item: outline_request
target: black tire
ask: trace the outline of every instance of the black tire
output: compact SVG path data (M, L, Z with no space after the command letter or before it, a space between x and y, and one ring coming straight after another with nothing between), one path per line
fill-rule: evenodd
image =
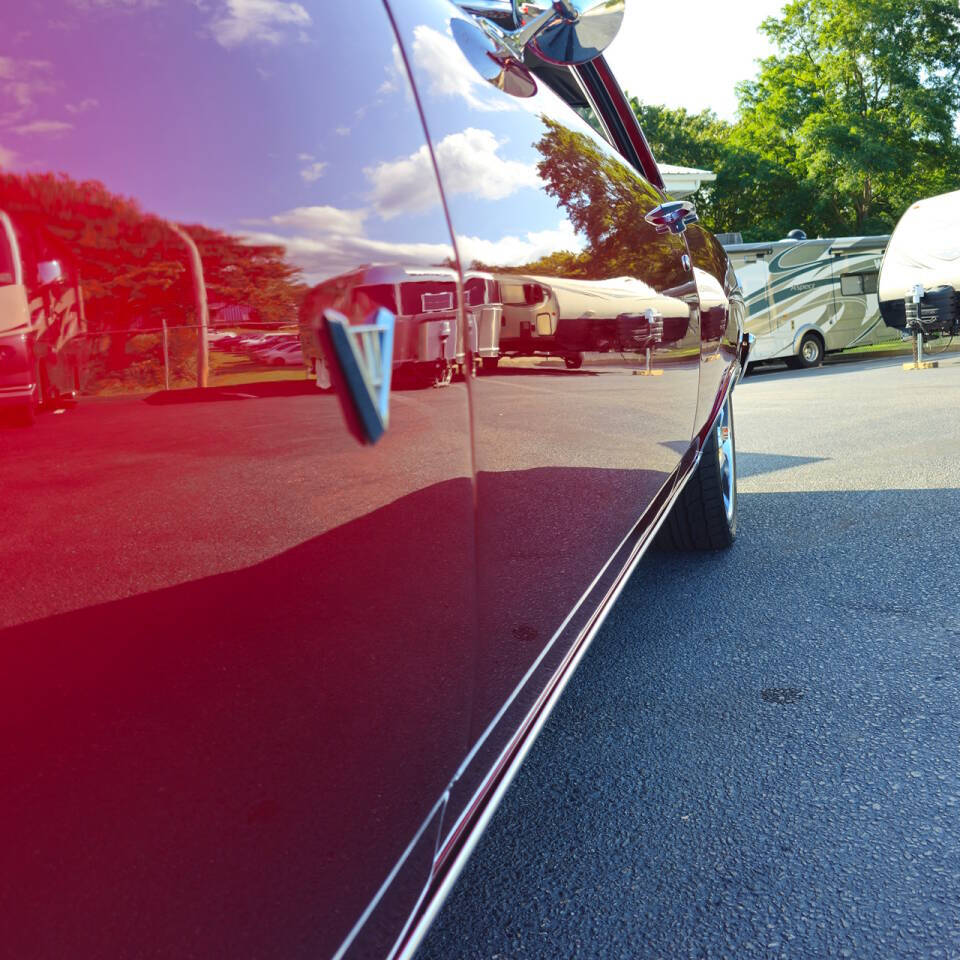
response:
M577 353L573 354L569 354L564 357L564 362L567 369L575 370L581 368L583 361L583 357L581 353Z
M482 369L484 373L491 373L496 372L499 364L499 357L482 357Z
M806 333L801 341L796 359L796 363L799 367L807 369L820 366L823 361L825 349L824 340L816 333Z
M729 397L717 421L710 431L697 468L672 508L659 533L658 544L661 548L683 551L728 549L736 539L738 507L735 440L732 397ZM728 431L726 443L721 447L720 436L725 427Z

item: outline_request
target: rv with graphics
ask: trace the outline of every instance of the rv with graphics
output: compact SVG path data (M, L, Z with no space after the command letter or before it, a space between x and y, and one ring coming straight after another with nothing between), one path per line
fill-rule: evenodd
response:
M900 333L885 324L880 312L877 293L880 264L889 236L833 238L807 240L800 230L792 232L799 236L769 243L732 244L725 246L739 281L749 314L746 329L757 338L750 363L782 359L791 367L818 367L826 354L859 346L899 339Z
M62 406L75 400L79 391L79 362L75 339L84 329L83 300L78 278L62 245L56 243L39 222L21 216L16 220L0 209L0 410L12 412L15 418L31 424L35 413L43 407Z

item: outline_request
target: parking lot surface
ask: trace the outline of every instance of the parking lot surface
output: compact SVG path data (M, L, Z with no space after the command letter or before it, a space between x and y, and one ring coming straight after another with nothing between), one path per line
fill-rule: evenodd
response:
M907 373L898 359L844 364L806 372L760 371L742 382L735 399L740 499L739 540L723 555L647 554L574 677L419 953L425 958L613 957L929 957L960 958L960 432L960 355L942 357L940 369Z

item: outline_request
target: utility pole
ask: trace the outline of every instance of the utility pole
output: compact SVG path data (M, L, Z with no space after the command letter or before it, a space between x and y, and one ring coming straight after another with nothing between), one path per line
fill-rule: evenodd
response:
M170 228L185 244L189 251L194 294L195 308L198 326L197 371L197 387L207 387L209 375L209 346L207 337L209 322L208 309L202 262L196 245L190 236L177 224L169 223Z

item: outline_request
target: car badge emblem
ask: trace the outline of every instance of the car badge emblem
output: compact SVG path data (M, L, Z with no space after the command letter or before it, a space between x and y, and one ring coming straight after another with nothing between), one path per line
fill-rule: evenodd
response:
M352 325L342 313L328 309L323 312L320 332L325 354L335 362L330 364L331 380L342 407L349 429L360 442L371 445L376 444L389 426L389 405L393 360L395 317L391 311L381 307L362 325Z

